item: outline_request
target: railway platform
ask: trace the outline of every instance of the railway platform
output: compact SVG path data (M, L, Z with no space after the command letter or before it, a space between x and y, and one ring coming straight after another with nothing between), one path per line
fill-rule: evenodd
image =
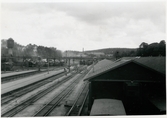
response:
M17 75L22 74L33 72L38 71L36 70L28 70L26 71L15 72L5 73L1 74L1 78L3 78Z
M53 71L49 71L49 74L48 72L44 73L40 73L40 74L29 77L23 78L25 79L21 79L14 81L12 81L7 83L1 84L1 95L9 92L20 88L28 85L33 83L44 79L50 77L61 73L65 71L62 69L61 70Z
M30 70L18 71L4 73L1 73L1 78L11 77L12 76L17 76L18 75L30 73L38 71L38 69L34 69ZM47 68L43 68L42 70L42 67L40 71L42 72L43 71L47 71L48 69ZM56 69L57 68L49 68L49 71ZM63 67L62 66L62 68L63 68Z

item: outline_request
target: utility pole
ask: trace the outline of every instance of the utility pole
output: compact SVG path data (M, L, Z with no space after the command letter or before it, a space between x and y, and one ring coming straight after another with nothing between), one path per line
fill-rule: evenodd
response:
M66 51L66 65L67 63L67 49Z
M47 65L48 75L49 73L49 58L47 58Z
M48 75L49 73L49 61L48 64L48 70L47 68L48 71Z
M94 58L93 60L93 74L94 72Z
M40 71L40 66L41 66L40 62L41 58L39 56L38 58L38 71Z
M69 59L69 73L70 71L70 57Z
M58 49L55 49L54 56L54 66L55 66L56 54L56 50Z

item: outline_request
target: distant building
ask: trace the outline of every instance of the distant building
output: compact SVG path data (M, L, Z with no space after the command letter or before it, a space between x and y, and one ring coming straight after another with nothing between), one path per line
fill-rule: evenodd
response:
M83 52L70 51L66 51L62 53L62 56L65 57L87 57L87 55Z
M109 57L113 57L115 55L111 54L106 54L105 56Z
M97 56L97 57L104 56L106 54L102 52L87 52L87 54L91 54Z

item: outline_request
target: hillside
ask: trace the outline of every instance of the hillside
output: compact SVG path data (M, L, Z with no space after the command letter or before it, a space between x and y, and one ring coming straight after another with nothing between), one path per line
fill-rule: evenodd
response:
M113 54L118 51L119 52L126 52L135 51L138 49L136 48L107 48L103 49L93 50L86 51L84 51L89 53L90 52L103 52L105 54Z

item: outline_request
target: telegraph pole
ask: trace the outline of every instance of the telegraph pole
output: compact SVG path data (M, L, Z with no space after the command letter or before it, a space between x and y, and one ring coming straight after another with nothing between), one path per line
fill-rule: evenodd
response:
M67 49L66 51L66 65L67 63Z
M94 72L94 56L93 58L93 74ZM94 53L93 52L93 54L94 54Z
M38 71L40 71L40 66L41 66L40 62L41 58L39 56L38 58Z
M48 64L48 70L47 68L48 71L48 75L49 73L49 61Z
M49 58L47 58L47 65L48 75L49 73Z

